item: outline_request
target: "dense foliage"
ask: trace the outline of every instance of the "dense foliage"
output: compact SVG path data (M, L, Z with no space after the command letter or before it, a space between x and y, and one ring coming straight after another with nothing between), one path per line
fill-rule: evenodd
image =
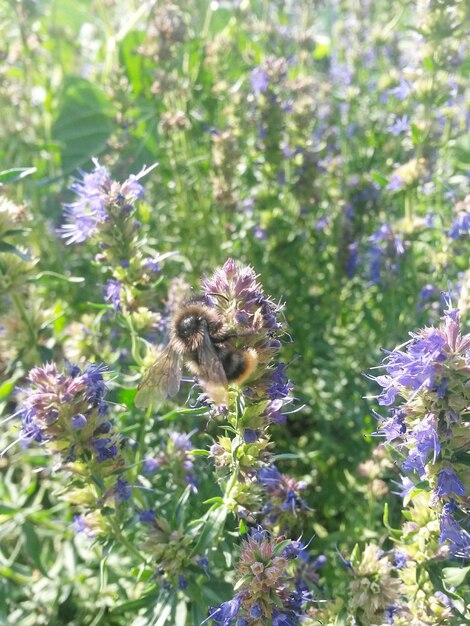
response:
M22 626L197 626L202 623L230 626L466 624L470 618L469 430L470 400L470 132L470 9L466 0L330 0L172 0L8 0L0 8L2 46L0 148L0 410L0 623ZM213 328L211 358L226 364L233 354L247 362L246 378L222 388L207 381L201 368L183 369L180 392L153 405L135 391L156 361L179 387L178 355L171 349L175 317L185 301L199 295Z

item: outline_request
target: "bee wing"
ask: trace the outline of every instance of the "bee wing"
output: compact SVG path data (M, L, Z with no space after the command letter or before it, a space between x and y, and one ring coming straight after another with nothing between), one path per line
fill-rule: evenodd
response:
M182 369L182 358L169 346L153 365L145 373L140 383L134 400L137 407L143 409L157 403L167 397L173 396L179 391Z
M200 344L198 350L198 357L199 373L202 380L217 385L227 386L228 382L221 360L217 351L214 346L207 328L204 328L203 339Z

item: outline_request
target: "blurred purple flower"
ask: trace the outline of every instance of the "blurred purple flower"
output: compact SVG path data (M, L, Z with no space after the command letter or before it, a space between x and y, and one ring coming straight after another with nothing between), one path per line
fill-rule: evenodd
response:
M407 132L410 128L407 115L400 118L396 118L394 123L392 125L388 126L387 130L396 136L403 132Z
M392 174L392 175L389 182L386 186L385 188L390 191L396 191L400 190L404 187L405 183L397 174Z
M261 93L265 93L268 89L270 81L269 77L266 71L262 67L258 66L251 73L250 80L253 93L258 97Z
M115 311L119 312L121 309L122 283L119 280L109 279L105 287L105 300L111 303L115 310Z
M394 88L389 90L388 94L395 96L398 99L402 101L406 99L410 93L411 90L407 82L401 77L400 79L399 85Z

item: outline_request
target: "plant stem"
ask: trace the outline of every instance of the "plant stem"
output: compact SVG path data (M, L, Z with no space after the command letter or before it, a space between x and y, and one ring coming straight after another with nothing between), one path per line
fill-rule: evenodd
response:
M35 347L37 340L37 335L22 301L17 293L12 293L11 297L16 308L21 318L26 325L32 341Z
M147 561L143 555L131 544L123 534L118 524L115 519L111 516L108 517L109 521L113 529L115 537L122 545L126 547L128 551L136 557L140 561L147 564Z

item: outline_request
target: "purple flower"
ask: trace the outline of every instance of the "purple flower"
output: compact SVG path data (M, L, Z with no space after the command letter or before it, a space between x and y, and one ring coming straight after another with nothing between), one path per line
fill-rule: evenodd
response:
M244 441L248 444L253 443L259 438L259 433L257 430L249 429L244 429L243 434Z
M410 127L408 121L408 117L409 116L405 115L401 118L396 118L395 122L386 129L396 136L404 132L408 131Z
M395 549L393 553L394 555L394 563L397 568L400 569L404 568L406 566L409 556L407 553L401 550L397 549Z
M345 65L339 63L334 59L330 70L331 77L334 82L343 86L347 86L351 84L352 80L352 71Z
M154 274L160 273L161 269L161 265L156 259L148 258L143 262L143 267L148 271Z
M294 612L284 613L286 612L281 612L274 608L272 619L272 626L298 626L300 622L298 617Z
M175 431L170 432L170 437L174 444L176 448L178 448L184 451L192 451L193 447L190 439L193 433L188 434Z
M74 515L73 520L72 527L75 532L78 533L86 532L87 530L87 526L85 522L84 516L80 514L81 515Z
M453 555L466 559L470 558L470 533L459 525L451 513L455 510L455 504L450 503L444 506L443 513L440 518L440 535L439 539L440 543L448 541L450 550Z
M436 459L440 452L440 445L436 429L436 418L430 413L414 430L412 433L416 447L424 462L427 458L429 452L433 452L433 463L435 463Z
M263 615L263 611L260 605L256 603L251 607L250 612L250 617L255 618L261 618Z
M268 390L269 396L271 400L275 400L284 398L288 396L291 390L291 386L289 381L285 373L286 366L283 362L279 362L275 364L275 368L272 373L271 378L272 382Z
M423 286L418 295L419 299L425 302L429 301L432 296L436 293L436 288L431 284L425 284L427 285Z
M330 220L330 216L329 215L325 215L322 217L316 222L315 226L315 230L324 232L329 224Z
M406 432L406 425L404 421L405 418L404 413L398 410L393 412L391 417L382 422L380 429L380 434L384 434L388 443L403 436Z
M143 523L151 525L155 522L155 513L153 510L149 509L150 510L144 510L139 513L139 520Z
M97 462L104 462L114 458L118 455L118 451L116 446L114 442L109 438L99 438L91 441L91 445L93 449L96 454L96 458Z
M149 475L147 474L152 474L159 468L160 464L158 460L154 458L148 457L144 459L143 466L143 473Z
M415 449L410 452L407 459L403 462L402 467L405 471L410 472L416 471L419 475L422 480L426 475L423 458L419 451Z
M258 472L258 480L260 483L269 487L276 487L282 481L282 476L278 470L274 465L269 466L261 468Z
M402 189L405 185L405 181L398 175L394 173L391 177L388 183L385 188L390 191L398 191Z
M470 213L460 213L454 220L449 231L449 235L452 239L456 240L460 238L464 235L470 234Z
M438 497L446 497L451 495L460 496L465 496L465 487L463 483L454 471L449 468L442 468L438 474L438 481L436 489L436 493Z
M289 560L291 560L299 557L299 555L306 547L299 541L292 541L283 551L282 555Z
M254 94L258 97L261 93L265 93L268 89L270 81L269 77L267 73L263 68L259 66L253 70L250 77L251 87Z
M357 269L359 256L358 251L358 246L357 242L353 242L348 245L347 251L348 251L346 270L346 276L350 279L352 279L356 273Z
M87 400L95 406L101 407L102 402L107 392L107 388L103 378L103 373L108 372L108 366L101 364L96 365L91 363L84 371L82 377L86 387L85 393Z
M232 626L232 622L237 616L240 609L241 603L241 599L239 595L235 596L230 600L222 604L217 608L211 612L210 616L214 621L217 626Z
M132 491L130 486L128 482L120 476L119 476L116 483L114 492L115 496L116 503L119 504L124 501L130 499Z
M408 96L411 90L407 82L400 76L400 81L398 86L394 88L389 90L388 93L394 96L401 101L405 100Z
M395 621L394 617L398 612L398 608L394 605L390 605L386 608L385 612L385 616L387 620L387 624L392 625L393 625Z
M74 416L73 416L71 421L72 427L74 430L78 430L84 428L87 424L87 420L85 416L80 413Z
M109 222L111 218L111 212L115 207L127 214L133 207L133 202L143 195L143 187L138 181L158 164L143 169L136 175L132 175L122 184L112 180L109 172L106 167L100 166L97 160L93 158L94 169L91 173L81 172L82 180L76 179L69 189L77 195L76 201L65 205L65 215L68 221L60 230L67 244L76 243L81 243L87 239L93 237L105 223Z
M394 493L398 495L404 499L408 497L412 493L415 488L415 484L411 480L410 478L405 476L401 476L401 484L396 481L391 481L399 487L400 491Z
M117 312L121 310L122 288L122 284L119 280L109 279L105 287L105 299L107 302L111 302L112 305Z

